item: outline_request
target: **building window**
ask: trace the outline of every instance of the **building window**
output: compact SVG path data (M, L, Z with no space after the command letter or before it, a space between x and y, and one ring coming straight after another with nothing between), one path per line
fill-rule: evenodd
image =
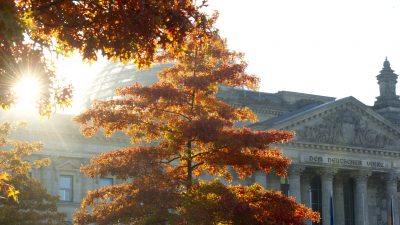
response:
M354 183L353 179L349 179L344 181L343 186L344 209L345 215L345 225L353 225L355 224L354 207Z
M63 201L68 202L72 202L73 200L73 176L69 175L60 175L59 180L59 192L60 200Z
M289 194L289 181L287 177L281 177L280 184L280 189L283 194L287 196L289 196L290 192Z
M98 183L98 187L100 188L113 185L113 178L99 178Z
M320 213L321 220L319 223L313 222L312 225L321 225L323 216L322 215L322 197L321 184L321 180L319 176L315 176L311 181L310 190L310 194L311 206L312 210Z

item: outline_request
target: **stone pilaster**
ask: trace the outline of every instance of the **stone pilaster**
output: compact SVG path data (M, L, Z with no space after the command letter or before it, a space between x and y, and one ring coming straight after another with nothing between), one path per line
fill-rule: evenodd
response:
M393 214L394 216L393 221L394 221L393 225L400 225L400 218L398 204L397 188L398 174L393 173L389 173L385 175L384 179L385 178L387 206L387 214L388 222L390 219L392 214L391 209L393 210ZM388 224L390 224L389 221Z
M85 195L85 190L83 190L82 180L84 175L81 173L77 173L76 171L73 176L73 196L74 202L79 202L83 199L81 197Z
M358 171L360 172L354 174L355 184L354 200L355 212L355 225L369 225L368 210L368 198L367 185L368 177L370 176L370 172L366 171Z
M295 197L297 202L301 202L301 187L300 176L302 172L305 168L304 166L295 164L292 164L289 169L288 173L289 177L288 176L289 182L289 195Z
M81 199L83 199L87 196L87 192L89 191L97 188L96 183L94 179L88 178L83 177L81 180ZM81 176L84 176L82 173Z
M41 168L40 171L40 178L41 182L46 188L49 193L53 195L58 195L58 192L57 187L54 186L54 176L53 171L54 171L52 167L47 167L49 168Z
M334 206L334 211L335 225L345 225L344 205L343 190L343 178L344 177L336 176L334 180L333 188Z
M330 213L330 198L332 193L333 195L333 179L336 172L336 170L332 168L325 168L321 171L321 175L322 195L322 225L330 225L331 216Z

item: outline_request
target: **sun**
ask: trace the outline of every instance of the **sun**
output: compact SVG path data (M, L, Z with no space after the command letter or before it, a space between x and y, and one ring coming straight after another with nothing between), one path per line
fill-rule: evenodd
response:
M33 75L24 75L16 82L14 87L13 90L16 96L16 104L15 108L18 109L26 111L32 111L36 109L37 107L37 103L40 97L41 89L41 84L37 78Z

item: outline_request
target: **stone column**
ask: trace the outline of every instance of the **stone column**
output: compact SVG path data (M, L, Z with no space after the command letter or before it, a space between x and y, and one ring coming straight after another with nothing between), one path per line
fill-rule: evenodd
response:
M273 173L269 173L267 176L267 189L270 189L276 191L280 191L281 187L279 186L281 185L280 181L280 177L276 175Z
M330 225L331 216L330 213L330 199L331 195L333 192L333 179L336 172L336 170L332 168L324 168L321 172L321 176L322 196L322 225Z
M355 225L369 225L368 210L368 198L367 185L368 177L370 173L366 171L359 171L361 172L355 174L354 176L355 182L354 203L355 209Z
M299 165L295 164L292 164L289 169L288 173L289 177L288 176L289 182L289 195L295 197L297 202L301 202L301 189L300 177L301 173L304 169L304 166Z
M311 174L303 173L301 176L301 203L310 208L311 208L311 201L310 203L311 192L310 194L311 188L310 184L311 180ZM304 222L308 225L311 225L312 223L311 219Z
M343 186L343 177L337 176L336 176L334 180L333 190L334 204L334 211L335 225L345 225L344 205Z
M266 174L264 172L258 171L254 174L254 181L259 184L265 188L267 188L267 181Z
M393 210L394 220L394 221L393 225L400 225L399 220L400 218L399 213L398 202L397 189L397 185L398 175L394 173L387 173L389 174L385 174L385 178L387 205L387 215L388 221L390 220L391 216L391 209ZM388 224L390 224L389 221Z

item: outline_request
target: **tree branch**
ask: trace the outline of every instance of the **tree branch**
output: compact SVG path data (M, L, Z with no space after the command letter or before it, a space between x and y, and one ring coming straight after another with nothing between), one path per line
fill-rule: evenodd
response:
M193 170L199 166L204 164L204 162L201 162L192 166L192 170Z
M168 164L174 161L175 160L179 159L180 157L181 156L176 156L178 157L175 157L171 159L167 160L169 161L160 162L163 163Z
M67 0L55 0L51 2L46 5L44 5L34 8L32 8L32 11L40 11L48 9L52 7L53 6L63 3L63 2ZM79 0L75 0L77 1Z
M187 116L183 114L176 112L162 109L154 108L157 110L168 113L178 115L186 119L190 120L191 119Z
M192 155L191 159L192 158L193 159L198 156L205 154L211 153L211 151L204 151L206 152L202 152Z

